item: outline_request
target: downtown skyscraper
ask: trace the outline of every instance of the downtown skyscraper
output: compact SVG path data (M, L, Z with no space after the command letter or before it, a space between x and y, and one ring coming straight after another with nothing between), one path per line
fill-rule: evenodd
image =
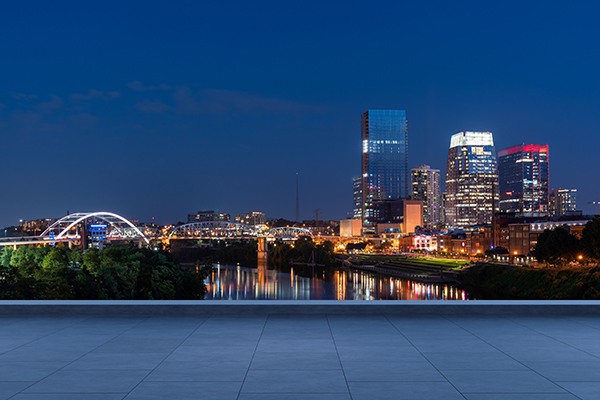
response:
M369 110L362 114L361 123L361 138L362 142L361 165L361 215L364 225L373 225L375 221L373 206L375 201L402 198L406 198L409 194L408 143L408 138L406 114L405 110Z
M448 155L446 178L446 222L449 227L465 227L490 223L497 204L497 183L498 179L496 153L491 132L475 132L465 131L452 135Z
M430 228L442 222L442 200L440 186L440 171L437 169L431 169L429 165L421 165L411 170L411 200L423 200L423 223L425 227Z
M532 216L547 216L549 203L549 145L521 144L503 149L498 152L499 193L499 207L501 213L527 217Z

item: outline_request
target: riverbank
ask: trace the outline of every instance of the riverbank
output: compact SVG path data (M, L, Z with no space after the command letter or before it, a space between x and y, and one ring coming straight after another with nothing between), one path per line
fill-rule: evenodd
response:
M460 276L464 267L469 263L461 260L455 260L437 259L421 257L410 257L399 255L353 255L343 260L344 267L378 273L424 283L431 283L440 284L461 282Z
M537 268L529 267L513 267L491 264L485 264L470 267L461 274L462 286L476 298L494 300L600 300L600 267Z

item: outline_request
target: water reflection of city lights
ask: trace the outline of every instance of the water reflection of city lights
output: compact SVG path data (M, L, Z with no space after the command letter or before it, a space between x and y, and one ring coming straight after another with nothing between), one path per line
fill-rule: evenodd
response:
M264 266L252 269L238 266L233 267L217 265L207 279L207 299L290 299L303 300L318 299L357 300L374 300L379 299L398 300L466 300L470 297L466 292L447 285L415 282L394 277L376 275L365 271L350 270L334 271L328 276L323 270L315 271L312 279L312 270L295 266L285 273L269 270Z

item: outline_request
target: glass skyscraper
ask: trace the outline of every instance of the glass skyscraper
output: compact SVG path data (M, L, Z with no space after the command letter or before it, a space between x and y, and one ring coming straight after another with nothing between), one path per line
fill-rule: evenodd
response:
M466 131L452 135L448 156L446 176L446 224L451 227L463 227L486 224L490 223L497 204L497 166L496 153L491 132L470 132Z
M409 195L408 141L406 114L405 110L369 110L362 114L361 122L362 154L361 158L362 196L362 216L364 225L371 225L375 222L373 212L373 203L378 200L405 198Z
M499 187L500 200L499 205L501 213L509 213L522 216L540 216L547 215L548 211L549 187L549 145L527 145L521 144L498 151Z

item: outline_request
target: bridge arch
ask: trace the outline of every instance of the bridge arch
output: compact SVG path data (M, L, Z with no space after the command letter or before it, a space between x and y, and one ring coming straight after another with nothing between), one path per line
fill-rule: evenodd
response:
M257 236L259 232L257 228L245 224L228 222L226 221L204 221L200 222L189 223L175 227L170 231L168 237L171 238L188 238L211 237L220 237L227 238Z
M264 232L263 234L268 237L285 238L292 239L296 239L300 236L305 236L314 237L311 231L307 229L303 228L293 227L275 227L277 228L272 228Z
M132 235L126 235L126 229L132 230L135 236L142 238L148 245L150 242L146 236L133 224L131 222L120 215L108 212L93 212L91 213L76 213L68 215L60 219L47 228L40 236L45 237L49 236L51 232L55 232L55 239L67 238L69 231L88 218L96 218L107 222L110 226L124 237L132 237ZM124 224L126 225L125 227L121 226Z

